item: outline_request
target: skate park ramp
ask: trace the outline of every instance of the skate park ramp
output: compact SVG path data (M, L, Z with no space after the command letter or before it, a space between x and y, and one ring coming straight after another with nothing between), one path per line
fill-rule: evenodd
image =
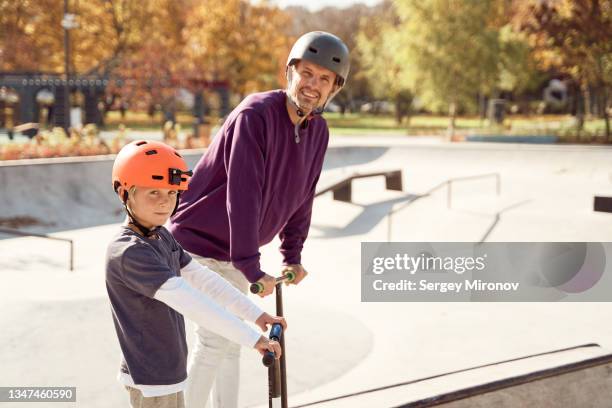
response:
M0 183L2 190L0 197L0 225L38 233L48 233L122 222L124 214L122 205L113 193L110 180L114 155L102 156L22 160L0 162ZM388 151L389 147L331 147L326 157L323 171L335 174L343 171L352 166L358 166L378 159ZM193 168L206 149L194 149L182 152L189 166Z
M110 176L115 155L102 156L25 160L0 162L0 184L3 190L0 196L1 220L0 224L31 232L46 233L90 227L121 222L124 217L122 205L113 192ZM186 158L189 165L194 165L204 150L198 149L191 152Z
M290 406L294 408L311 407L321 408L330 407L340 408L347 407L433 407L456 408L517 407L609 407L612 400L612 354L603 350L596 344L587 344L579 346L543 353L456 371L426 378L414 380L315 402Z
M584 231L595 233L586 240L605 240L606 233L595 225L610 218L605 214L592 214L592 195L612 193L612 163L609 159L610 149L566 146L528 146L483 144L478 146L457 144L402 144L400 140L374 140L373 145L345 138L330 142L318 188L323 188L332 182L355 172L381 171L402 169L406 196L392 195L378 210L380 219L393 208L426 192L434 186L451 178L468 177L490 173L500 174L502 194L498 197L491 193L494 189L491 179L466 182L453 188L457 206L453 214L438 206L442 200L430 199L404 214L413 214L417 223L427 222L427 227L408 229L406 234L393 236L393 240L437 240L438 235L445 234L445 240L477 241L490 224L490 217L496 210L510 208L505 217L509 225L521 225L521 235L511 233L514 229L497 228L491 239L503 241L531 239L535 235L556 230L563 234L550 234L550 240L573 241ZM40 233L57 232L121 222L124 216L122 206L112 191L110 177L114 155L97 157L42 159L0 162L0 209L0 225ZM449 234L449 228L438 232L429 220L433 217L448 217L458 226ZM192 168L205 150L197 149L182 152ZM355 218L356 233L364 232L362 220ZM468 226L478 224L478 234L464 234L477 229ZM406 222L408 217L399 216L398 223ZM318 225L322 230L330 226ZM373 188L370 194L378 194ZM355 204L364 205L357 200Z
M503 208L512 208L507 215L508 224L520 225L525 233L517 236L500 227L492 236L493 240L523 240L528 236L555 229L563 221L562 236L555 235L553 240L576 240L580 230L601 232L602 228L583 228L585 224L593 225L609 218L606 214L592 214L591 205L593 194L611 192L612 168L609 158L610 150L605 148L598 149L545 146L467 146L452 144L402 144L393 139L387 146L384 140L378 141L381 145L350 144L350 140L332 141L327 153L318 189L355 172L402 170L406 195L389 195L386 204L377 209L379 220L393 208L426 192L434 186L451 178L497 173L502 179L502 194L499 198L490 192L494 189L492 179L467 182L453 188L458 210L450 214L438 206L441 200L432 199L408 212L416 217L416 222L429 222L430 217L448 217L459 226L454 231L471 231L476 229L463 226L479 224L479 233L469 236L462 232L456 237L448 231L437 231L431 226L411 229L415 234L394 236L392 240L435 240L432 236L446 233L445 239L477 241L490 224L488 217ZM0 225L40 233L57 232L121 222L124 216L121 204L112 191L110 177L114 155L97 157L42 159L0 162L0 183L3 192L0 196ZM205 150L197 149L182 152L192 168ZM355 231L360 234L370 219L355 217ZM427 216L420 216L421 206L427 206ZM579 217L566 218L571 211ZM589 240L603 240L590 235ZM432 234L423 235L423 228ZM375 188L368 194L378 194ZM400 216L398 223L407 221ZM330 226L318 225L322 230Z

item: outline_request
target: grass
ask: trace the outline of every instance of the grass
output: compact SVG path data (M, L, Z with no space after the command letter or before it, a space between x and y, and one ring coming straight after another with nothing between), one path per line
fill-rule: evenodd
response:
M357 114L349 113L343 115L336 113L325 113L325 117L330 127L330 131L335 135L361 135L365 136L374 134L393 135L399 135L440 134L446 132L450 119L446 116L432 115L418 115L411 117L409 122L398 125L392 115ZM476 116L466 116L458 117L455 122L456 131L460 133L470 132L492 134L522 134L537 135L541 134L558 135L562 137L576 137L574 117L567 115L534 115L530 116L508 115L503 126L489 126L488 121ZM119 112L114 111L107 114L105 130L117 130L122 123L131 130L160 130L163 122L163 116L161 112L157 112L151 119L146 112L128 112L125 118L121 118ZM605 125L603 119L593 119L585 122L583 135L603 137L605 131ZM176 117L183 131L191 132L193 124L193 116L188 112L179 112ZM219 122L219 117L207 117L208 122L214 124Z
M488 121L474 116L464 116L456 118L455 124L457 140L462 140L463 135L475 134L496 135L502 137L508 135L549 135L558 136L561 143L606 143L604 119L593 119L585 122L583 131L578 134L574 118L568 115L508 116L502 126L489 126ZM339 136L347 135L364 137L381 135L390 136L411 136L445 134L449 123L449 118L445 116L427 115L417 115L399 126L392 115L351 114L326 113L325 117L330 127L330 133ZM21 136L10 142L5 135L0 134L0 160L7 160L12 158L65 156L71 152L77 155L100 154L95 147L78 144L75 153L68 147L51 143L31 144L29 138ZM147 130L161 133L163 120L162 113L157 113L151 118L144 112L128 112L123 119L118 111L107 114L105 130L111 131L104 136L106 141L112 144L118 128L123 124L128 128L127 134L130 138L130 131L138 131ZM193 130L193 116L188 112L181 112L176 115L183 136L191 134ZM217 117L207 117L208 123L212 124L212 135L221 122Z
M391 134L417 135L425 133L434 134L445 132L449 124L449 118L445 116L425 115L420 115L412 117L409 122L405 121L402 125L398 125L393 117L387 116L356 114L347 114L343 116L337 113L326 113L326 118L331 129L334 134L349 134L353 135L378 133ZM508 134L544 134L563 135L575 133L575 120L572 116L563 115L517 116L507 116L502 126L490 126L487 120L482 120L478 117L472 116L458 117L455 122L456 131L464 133L471 131L475 133ZM605 124L603 119L593 119L585 122L584 133L595 135L603 135L605 131Z

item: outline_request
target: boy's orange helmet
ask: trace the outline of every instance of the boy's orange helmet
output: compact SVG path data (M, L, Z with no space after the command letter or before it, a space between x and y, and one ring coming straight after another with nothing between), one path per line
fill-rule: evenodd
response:
M112 176L113 187L116 192L119 186L123 186L127 190L133 186L182 190L187 190L189 180L192 175L181 155L172 147L157 141L138 140L125 145L117 155L113 165Z

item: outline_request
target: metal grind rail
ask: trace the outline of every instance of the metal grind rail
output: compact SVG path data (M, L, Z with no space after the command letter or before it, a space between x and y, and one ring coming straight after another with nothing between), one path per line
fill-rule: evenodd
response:
M496 193L498 197L501 193L501 179L499 173L488 173L486 174L452 178L438 184L421 195L417 196L414 200L409 201L390 211L387 215L388 226L387 231L387 241L391 242L392 233L393 215L394 214L404 209L418 199L429 196L436 191L444 187L447 187L447 207L449 210L452 206L452 196L453 192L452 185L457 182L494 177L496 180ZM483 239L486 239L486 237L490 232L489 230Z

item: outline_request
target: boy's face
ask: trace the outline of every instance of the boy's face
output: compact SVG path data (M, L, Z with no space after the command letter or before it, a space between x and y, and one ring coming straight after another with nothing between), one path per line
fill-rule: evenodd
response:
M138 222L148 229L163 225L168 219L172 213L175 207L177 198L177 190L169 189L136 187L138 188L130 190L128 201L128 205L131 212Z

